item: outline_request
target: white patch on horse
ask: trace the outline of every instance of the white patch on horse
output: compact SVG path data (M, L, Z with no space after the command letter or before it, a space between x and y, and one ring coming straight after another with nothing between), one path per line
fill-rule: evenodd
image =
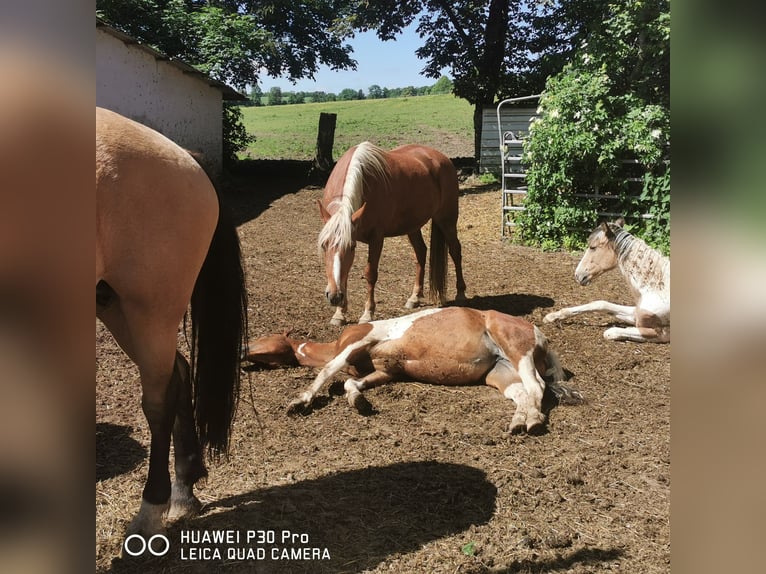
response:
M380 321L376 321L372 330L368 337L372 337L380 341L391 340L395 340L401 338L412 325L416 321L420 318L442 311L444 309L438 308L423 310L419 312L393 319Z
M333 276L335 283L336 288L340 289L341 283L341 261L340 254L336 252L334 256L333 263Z
M306 343L304 342L299 345L296 351L300 356L306 356L304 352L303 351L304 346L305 348Z

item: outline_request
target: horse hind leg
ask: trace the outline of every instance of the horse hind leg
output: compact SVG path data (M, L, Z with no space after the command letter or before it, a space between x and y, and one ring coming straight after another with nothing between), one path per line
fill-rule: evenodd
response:
M425 276L425 272L427 248L420 229L415 232L408 234L408 238L413 249L416 261L416 276L412 294L405 304L405 308L409 309L413 309L421 305L425 299L423 288Z
M191 393L190 369L187 361L181 354L177 353L173 376L177 384L177 390L176 417L172 432L175 454L175 478L172 484L170 504L167 519L171 521L194 516L198 513L202 505L193 492L194 484L201 478L207 476L207 471L204 464L198 437L196 432Z
M151 432L151 441L148 474L139 511L126 530L128 534L140 534L146 537L165 532L163 517L168 508L171 491L171 482L168 466L171 436L175 418L179 381L174 375L175 366L177 327L183 314L182 310L177 321L156 322L153 318L157 313L140 305L131 305L120 299L117 303L98 309L98 315L127 355L138 365L142 390L141 404Z
M457 216L453 219L451 218L447 220L433 221L432 225L438 227L442 236L450 257L455 268L456 282L456 292L455 301L459 302L463 302L467 300L465 295L466 285L463 274L462 263L462 247L458 238L457 231ZM446 265L443 272L446 274Z

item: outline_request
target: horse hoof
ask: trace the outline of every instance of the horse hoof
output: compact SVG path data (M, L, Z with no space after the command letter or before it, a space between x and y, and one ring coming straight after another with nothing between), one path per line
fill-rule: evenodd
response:
M515 435L522 434L525 432L526 428L524 423L512 423L509 428L509 430L510 434Z
M172 522L183 519L191 518L197 516L202 508L202 504L196 496L192 495L191 498L171 496L170 508L167 515L167 521Z
M558 317L557 313L553 312L548 314L543 318L543 323L551 323L555 322L558 318Z
M287 411L288 415L292 415L300 413L306 410L308 404L301 399L297 399L288 404Z
M344 319L341 319L333 317L330 321L330 325L337 326L342 326L346 323Z

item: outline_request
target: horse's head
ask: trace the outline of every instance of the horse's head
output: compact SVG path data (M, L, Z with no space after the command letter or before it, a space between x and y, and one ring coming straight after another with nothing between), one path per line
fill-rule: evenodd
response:
M591 233L588 239L588 245L575 271L575 279L582 285L588 285L593 279L617 266L618 260L615 244L616 234L625 221L621 218L612 223L603 222L595 229Z
M327 280L327 285L325 291L325 296L330 304L334 306L343 306L346 300L347 284L348 276L354 260L356 243L352 242L345 246L334 245L330 244L322 247L324 257Z
M298 364L292 344L286 333L266 336L256 339L251 340L243 351L242 355L242 359L263 367L296 366Z
M326 224L319 237L319 247L324 259L327 279L327 286L325 290L325 295L329 303L334 306L342 306L346 303L347 282L348 276L355 257L356 240L354 238L356 228L366 206L365 202L350 218L344 217L337 213L326 219ZM320 209L323 219L328 215L320 202Z

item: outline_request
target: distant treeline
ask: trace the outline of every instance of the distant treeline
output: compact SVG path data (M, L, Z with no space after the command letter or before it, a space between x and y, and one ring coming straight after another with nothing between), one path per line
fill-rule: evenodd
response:
M443 94L453 93L453 82L446 76L441 76L434 85L418 87L409 86L398 88L385 88L378 85L373 85L368 88L366 94L362 89L356 90L347 88L337 94L320 91L311 92L299 91L284 91L278 87L272 87L265 94L257 85L248 94L249 102L243 102L242 105L249 106L264 106L325 102L391 98Z

